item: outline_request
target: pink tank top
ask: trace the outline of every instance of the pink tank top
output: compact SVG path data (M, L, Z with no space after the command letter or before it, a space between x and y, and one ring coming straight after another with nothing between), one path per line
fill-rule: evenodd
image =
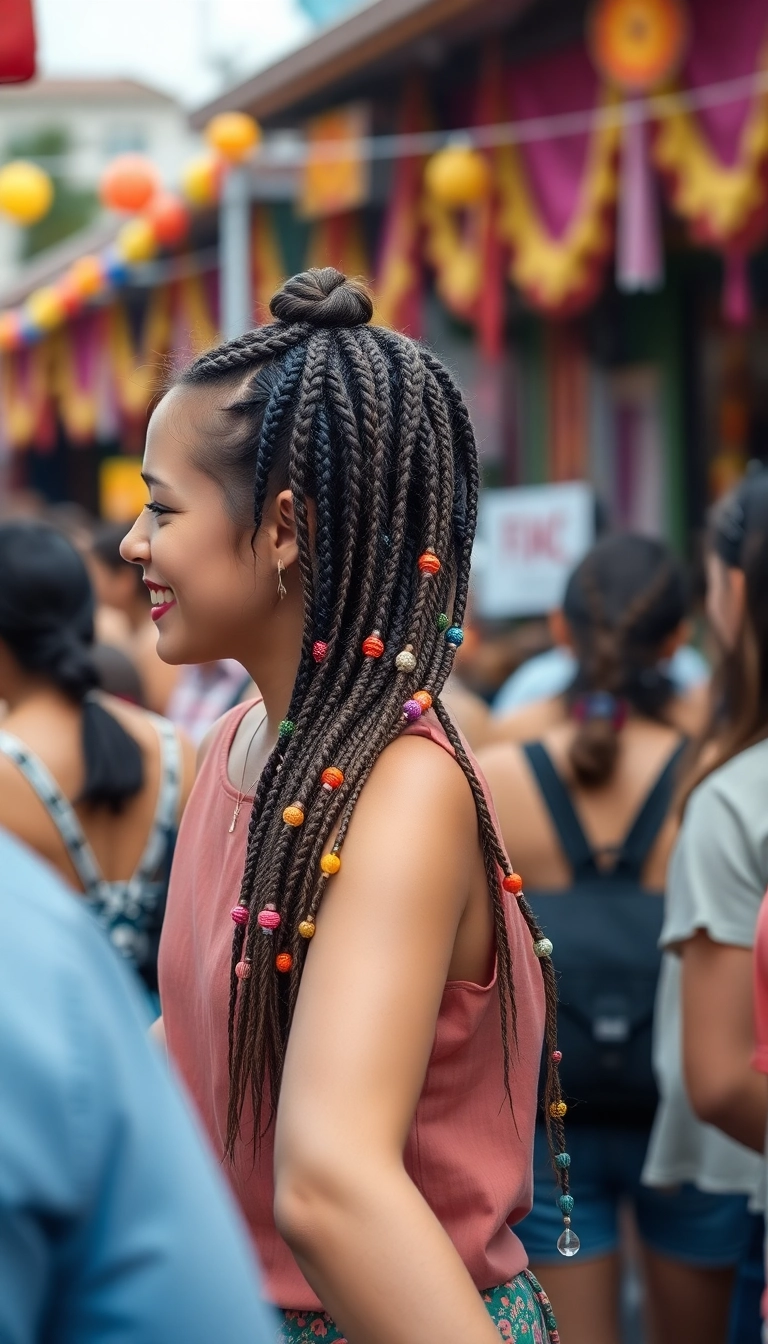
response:
M507 918L517 1005L517 1046L512 1046L510 1078L515 1117L505 1101L499 1003L495 978L486 986L461 981L446 984L437 1022L434 1045L405 1153L406 1170L453 1241L479 1290L498 1285L517 1275L528 1264L524 1248L507 1224L519 1221L530 1210L532 1195L532 1159L538 1076L544 1021L543 982L530 935L513 897L508 898ZM238 796L227 777L227 758L237 727L250 705L240 705L224 717L196 781L180 827L159 956L160 989L168 1049L185 1081L220 1158L224 1150L228 1091L227 1028L232 925L229 912L239 893L248 827L245 807L235 834L227 833ZM312 1310L321 1306L273 1223L273 1129L262 1142L255 1168L250 1147L228 1170L264 1271L267 1295L281 1308ZM452 752L438 719L430 713L406 730L428 738Z

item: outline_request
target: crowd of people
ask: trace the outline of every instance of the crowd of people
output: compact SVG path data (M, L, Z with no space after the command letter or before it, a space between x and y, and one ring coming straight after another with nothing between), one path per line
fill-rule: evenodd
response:
M561 609L516 641L528 655L513 675L500 659L495 703L468 686L471 658L483 655L467 606L480 476L471 423L453 378L427 349L371 323L372 303L364 287L328 268L294 277L272 301L274 322L203 355L176 376L150 418L143 469L150 500L132 526L16 516L0 522L0 839L8 914L0 998L0 1072L15 1092L0 1168L0 1338L19 1341L278 1339L284 1344L415 1344L427 1340L622 1344L627 1276L641 1283L647 1344L757 1344L761 1337L768 1053L768 810L768 472L755 471L713 509L706 550L706 611L693 638L690 576L666 544L643 536L604 534L571 575ZM192 1105L193 1123L161 1062L165 1051ZM95 916L124 963L122 970L93 930Z

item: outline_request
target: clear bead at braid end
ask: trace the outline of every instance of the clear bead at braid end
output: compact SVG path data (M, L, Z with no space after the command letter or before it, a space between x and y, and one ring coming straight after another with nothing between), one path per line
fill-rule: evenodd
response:
M574 1206L573 1197L567 1194L563 1194L558 1198L558 1203L563 1215L564 1229L557 1242L557 1248L560 1254L567 1258L571 1258L577 1254L580 1248L580 1240L571 1227L571 1220L570 1215Z

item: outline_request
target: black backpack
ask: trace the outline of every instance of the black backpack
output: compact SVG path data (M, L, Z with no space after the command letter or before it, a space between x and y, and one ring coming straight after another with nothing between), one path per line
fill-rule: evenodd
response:
M527 744L524 750L573 873L572 886L555 892L526 890L526 896L554 949L552 959L559 980L558 1045L563 1057L560 1069L563 1091L569 1106L569 1120L592 1124L648 1125L658 1102L651 1058L653 1012L660 961L658 943L663 919L664 899L641 886L641 872L668 812L683 742L678 746L649 793L610 869L601 869L585 835L568 792L542 743Z

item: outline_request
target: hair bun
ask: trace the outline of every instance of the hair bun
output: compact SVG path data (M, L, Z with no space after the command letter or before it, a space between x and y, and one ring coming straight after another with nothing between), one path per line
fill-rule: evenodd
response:
M362 281L348 278L333 267L306 270L289 279L278 293L274 295L270 303L270 311L277 320L289 324L306 323L321 328L353 327L369 323L373 313L373 302Z

